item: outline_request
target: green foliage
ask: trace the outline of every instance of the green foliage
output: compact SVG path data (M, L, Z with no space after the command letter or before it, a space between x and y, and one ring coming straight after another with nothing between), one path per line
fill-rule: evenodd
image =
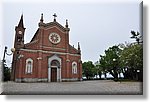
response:
M142 37L139 32L137 32L131 31L132 38L136 40L136 43L126 44L119 44L118 46L114 46L110 47L106 50L105 51L105 55L100 55L100 59L99 64L104 73L105 73L109 72L114 78L114 80L118 80L118 75L119 73L123 73L125 79L138 80L143 80L143 44L142 46L143 41ZM116 60L113 60L114 59Z
M88 79L92 78L96 75L98 74L100 77L101 79L101 75L104 74L106 78L106 73L110 73L114 78L115 81L118 81L118 74L123 73L125 79L134 80L143 80L143 44L142 46L143 41L142 37L139 32L137 32L131 31L132 38L136 40L136 43L126 44L119 44L117 47L116 45L108 48L109 49L105 50L105 54L100 56L99 62L95 63L97 64L95 66L92 61L85 62L82 64L83 68L83 76L84 74L87 78Z
M131 35L133 35L129 38L135 39L138 44L143 43L143 39L142 35L138 32L136 33L135 31L131 31Z
M144 68L143 67L143 49L142 45L134 44L136 45L132 44L129 46L124 48L124 50L122 51L120 60L122 60L122 66L127 66L131 68L138 69Z
M82 65L83 73L84 77L85 75L87 79L91 79L92 78L96 75L97 71L92 61L87 61L89 62L84 62Z
M10 79L10 70L5 64L4 66L4 81L9 81Z
M142 44L132 44L128 45L125 45L122 52L121 53L120 61L121 60L120 66L122 66L123 73L125 78L130 79L134 79L138 73L139 75L137 80L142 80L143 66L143 48ZM139 73L136 72L139 71Z
M96 62L98 63L95 63L96 70L98 75L99 75L99 79L101 79L101 76L104 72L105 74L104 68L100 65L98 61Z
M119 59L121 51L121 49L117 46L112 46L114 47L110 47L106 50L105 51L105 55L104 56L100 55L100 65L103 69L103 70L105 73L108 72L113 76L115 80L118 80L118 73L119 63Z

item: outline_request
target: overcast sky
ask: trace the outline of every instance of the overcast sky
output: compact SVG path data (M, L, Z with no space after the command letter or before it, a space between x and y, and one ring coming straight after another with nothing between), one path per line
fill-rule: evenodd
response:
M3 54L3 50L5 45L8 46L9 50L13 47L14 38L15 34L15 26L17 26L19 22L22 12L24 16L24 25L26 29L25 32L25 43L29 42L32 38L38 28L38 25L40 18L42 12L44 15L44 22L47 23L53 21L53 16L52 16L55 12L57 15L57 22L58 22L64 26L65 24L65 20L68 19L70 30L69 36L70 40L70 44L75 46L76 48L77 46L77 42L80 42L82 54L82 62L90 60L94 62L98 61L99 59L99 55L104 54L104 51L110 47L110 46L117 45L120 43L124 43L125 41L129 42L133 42L134 41L130 39L130 31L132 30L139 31L140 29L140 11L139 13L140 6L139 8L140 1L136 0L138 1L134 2L82 2L46 2L2 2L2 30L0 48L0 53L1 53L0 57L2 58ZM7 63L11 63L10 57L7 57Z

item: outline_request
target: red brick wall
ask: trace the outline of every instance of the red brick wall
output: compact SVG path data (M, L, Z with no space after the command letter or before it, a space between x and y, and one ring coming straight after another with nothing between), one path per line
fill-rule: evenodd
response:
M66 48L65 43L66 39L66 35L65 32L61 32L58 28L54 27L53 28L46 30L44 30L43 39L43 46L48 46L52 47L53 46L59 48ZM60 35L61 39L60 43L59 43L56 45L52 44L49 40L49 36L51 32L52 34L54 32Z
M68 32L60 31L62 30L58 28L60 27L54 27L43 29L45 28L39 28L38 32L35 34L37 34L33 41L31 43L25 44L25 49L20 50L20 55L23 55L23 57L17 60L16 67L16 74L15 72L16 78L48 78L48 59L49 57L54 55L53 53L49 53L50 51L55 52L59 52L60 54L56 54L61 58L61 77L62 79L67 78L79 78L79 80L82 76L82 69L81 56L77 54L78 50L74 48L69 45L69 36ZM49 40L49 34L53 32L54 32L60 35L61 39L60 43L56 44L56 45L51 43ZM25 71L26 65L26 61L29 57L30 58L33 60L33 70L32 74L26 74ZM72 74L72 62L75 62L73 61L77 62L77 74ZM49 51L48 53L46 52L40 52L43 51ZM76 56L74 55L70 55L72 54L76 54ZM42 58L43 59L38 59L38 58ZM63 54L60 53L65 53ZM69 53L71 54L68 54Z
M18 73L16 73L16 74L18 78L47 78L48 76L48 59L49 57L47 56L51 56L54 54L44 54L43 52L42 57L41 61L42 60L41 66L42 64L41 69L42 69L40 73L41 73L41 76L38 75L38 58L37 60L38 56L38 53L31 52L21 51L20 55L21 54L25 56L24 57L19 59L17 63L17 70L19 70L15 72L18 72ZM62 78L74 78L79 78L80 76L80 69L81 71L80 64L81 64L80 60L80 56L73 56L69 55L69 60L71 60L67 62L66 55L60 55L58 56L62 59L61 68L62 73L60 74L62 74ZM26 61L29 57L30 58L33 60L33 73L31 74L25 74L26 62ZM73 61L77 62L77 70L78 68L77 72L78 70L77 74L72 74L72 62L75 62ZM68 74L68 77L67 76L67 69L66 71L67 67L69 71L68 72L69 76ZM69 66L66 65L66 63L69 63ZM19 72L21 75L22 76L19 76Z

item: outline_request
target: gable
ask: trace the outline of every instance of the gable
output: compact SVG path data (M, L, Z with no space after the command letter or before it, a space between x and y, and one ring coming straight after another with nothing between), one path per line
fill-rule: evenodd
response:
M44 27L44 29L48 29L52 27L55 27L64 32L66 32L66 30L71 30L69 28L65 28L60 24L57 22L51 22L49 23L42 23L44 24L40 25Z
M58 50L63 51L65 51L66 50L68 45L69 45L69 28L66 28L61 25L57 22L51 22L49 23L39 23L39 27L31 40L30 43L25 44L25 48L36 49L40 48L41 45L44 51L45 50L50 50L52 49L58 51ZM58 43L56 43L52 42L50 38L52 38L49 36L53 33L55 33L55 35L59 36L60 40L59 38L60 42Z
M43 44L41 44L45 47L51 47L55 48L66 49L67 42L68 43L70 43L65 41L69 41L69 38L67 33L63 31L62 32L62 28L61 30L58 26L52 26L50 27L49 27L45 29L43 29L43 38L42 36L43 40Z
M79 53L78 49L75 48L69 44L69 30L71 30L67 27L64 27L57 22L55 20L54 22L46 23L39 23L39 27L31 40L30 43L25 44L25 48L30 49L38 49L36 50L43 48L41 49L47 51L62 52L68 52L72 54L79 54ZM57 40L58 40L58 42L54 41Z

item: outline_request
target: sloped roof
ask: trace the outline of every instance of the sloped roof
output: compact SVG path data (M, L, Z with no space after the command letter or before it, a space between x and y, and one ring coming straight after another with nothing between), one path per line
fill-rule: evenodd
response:
M34 41L34 40L36 37L39 31L39 27L36 32L30 42Z
M63 31L70 30L69 28L66 28L57 22L55 21L48 23L39 23L39 26L42 26L46 28L56 26L63 30Z

